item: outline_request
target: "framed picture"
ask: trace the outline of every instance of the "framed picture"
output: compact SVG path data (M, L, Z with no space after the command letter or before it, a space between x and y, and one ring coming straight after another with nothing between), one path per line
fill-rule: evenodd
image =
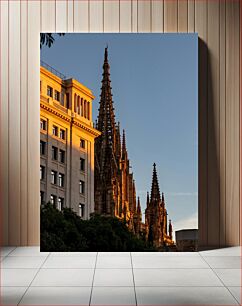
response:
M40 97L40 190L41 216L41 250L46 251L196 251L198 247L198 39L197 34L72 34L59 35L42 33L41 38Z

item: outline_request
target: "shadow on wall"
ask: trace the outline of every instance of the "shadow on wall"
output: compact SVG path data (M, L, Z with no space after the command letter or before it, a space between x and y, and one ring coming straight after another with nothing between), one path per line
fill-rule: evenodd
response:
M55 202L56 207L60 206L64 207L71 208L78 214L82 213L82 217L88 216L94 209L94 202L91 198L91 188L87 187L91 184L94 191L94 170L92 167L89 152L89 144L86 144L85 148L81 149L77 144L70 141L70 136L71 130L69 129L66 136L66 140L64 141L47 133L40 133L40 202L45 203L51 202L51 200ZM92 203L92 209L88 204Z
M212 66L219 62L210 51L204 41L199 38L199 112L199 157L199 176L198 180L199 184L198 188L199 230L199 247L203 249L208 246L214 248L220 247L224 245L224 242L220 238L222 233L225 233L225 224L224 219L221 219L220 212L221 201L220 200L220 189L221 179L219 154L220 150L219 119L220 115L219 102L219 88L218 84L214 84L211 80L219 80L219 76L213 76L212 74L219 70Z

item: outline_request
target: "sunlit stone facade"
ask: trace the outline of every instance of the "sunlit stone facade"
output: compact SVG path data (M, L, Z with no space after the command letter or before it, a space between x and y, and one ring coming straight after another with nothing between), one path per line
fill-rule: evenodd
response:
M93 127L92 116L92 102L94 97L90 89L74 79L66 79L48 66L45 68L41 65L40 72L40 191L40 202L45 203L50 202L59 209L66 207L70 207L79 215L85 219L89 218L90 213L94 212L94 139L101 134Z

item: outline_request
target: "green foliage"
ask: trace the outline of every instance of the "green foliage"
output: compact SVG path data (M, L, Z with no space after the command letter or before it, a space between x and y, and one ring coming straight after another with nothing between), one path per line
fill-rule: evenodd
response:
M40 48L45 45L49 47L50 48L53 43L54 43L55 39L52 33L41 33L40 36ZM62 33L58 33L59 36L63 36L66 34Z
M66 208L61 212L49 203L41 207L41 251L157 251L153 247L149 246L143 238L137 238L133 233L129 231L124 221L121 221L116 218L97 215L98 214L93 214L89 220L83 220L70 209Z

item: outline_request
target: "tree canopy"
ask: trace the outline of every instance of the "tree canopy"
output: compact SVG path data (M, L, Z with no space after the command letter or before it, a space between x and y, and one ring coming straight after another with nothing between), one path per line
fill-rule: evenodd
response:
M119 252L126 251L156 251L156 249L148 244L144 239L138 238L131 232L129 230L125 222L113 217L108 217L95 214L91 215L90 220L83 220L70 209L65 208L61 211L57 210L54 206L49 203L41 207L41 251L73 251L115 251Z
M40 48L45 45L49 47L50 48L54 42L55 40L55 39L52 33L41 33L40 36ZM57 35L62 36L66 35L63 33L58 33Z

